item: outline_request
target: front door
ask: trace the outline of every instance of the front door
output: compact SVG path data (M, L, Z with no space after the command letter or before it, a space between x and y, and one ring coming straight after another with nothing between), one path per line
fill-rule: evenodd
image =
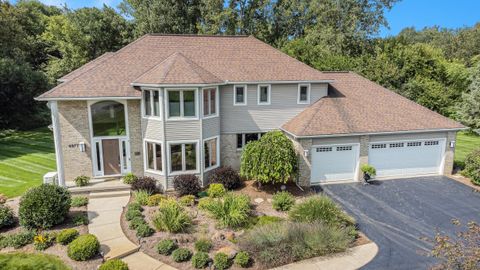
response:
M103 161L104 175L116 175L121 174L121 164L119 148L119 139L102 139L103 157Z

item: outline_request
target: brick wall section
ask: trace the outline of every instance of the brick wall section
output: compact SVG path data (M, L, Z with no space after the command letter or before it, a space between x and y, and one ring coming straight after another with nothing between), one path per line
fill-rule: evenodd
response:
M360 136L360 147L359 152L360 150L359 157L359 167L357 173L358 173L357 178L360 182L363 178L363 174L361 170L360 169L362 165L367 164L368 164L369 160L368 161L369 147L369 136L367 135L363 136Z
M65 181L73 181L74 178L80 175L92 176L91 150L88 117L88 109L86 101L59 101L58 104L60 129L61 133L61 142L64 162ZM84 142L86 146L86 152L80 152L79 148L72 146L79 143Z
M231 166L233 169L238 170L240 169L241 151L237 151L236 146L236 135L234 134L223 134L221 135L220 144L220 154L221 164L224 166Z
M447 133L447 137L445 153L444 169L443 174L447 175L451 175L453 170L454 162L454 156L455 148L451 148L450 146L450 142L452 141L456 141L456 138L457 132L453 131L454 132L449 132Z
M128 110L128 120L130 141L130 145L131 167L132 173L138 176L143 176L144 172L143 155L142 135L141 118L141 106L139 100L128 100L127 104Z

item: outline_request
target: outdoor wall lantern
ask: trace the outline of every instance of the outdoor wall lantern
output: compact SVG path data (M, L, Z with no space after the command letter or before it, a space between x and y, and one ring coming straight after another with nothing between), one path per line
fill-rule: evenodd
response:
M455 143L457 142L454 141L450 141L450 148L454 148L455 147Z
M308 157L309 153L309 150L307 149L305 150L304 151L304 156L307 157Z
M86 150L85 142L81 142L77 145L79 145L79 148L81 152L85 152Z

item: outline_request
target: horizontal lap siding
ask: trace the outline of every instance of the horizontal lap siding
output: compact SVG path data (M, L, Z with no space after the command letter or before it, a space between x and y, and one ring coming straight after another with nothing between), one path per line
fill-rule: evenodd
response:
M163 122L155 119L142 118L142 128L144 139L159 140L159 141L163 140L164 135L163 132Z
M203 119L203 137L204 139L209 138L214 136L218 136L220 133L220 117L213 117L215 118Z
M201 138L200 133L201 132L200 121L198 120L190 120L186 121L166 121L165 126L165 134L167 141L190 140L197 140Z

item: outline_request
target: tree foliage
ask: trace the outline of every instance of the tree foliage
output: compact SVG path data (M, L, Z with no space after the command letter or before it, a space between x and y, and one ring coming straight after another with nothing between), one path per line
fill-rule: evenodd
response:
M260 140L251 142L247 144L242 153L241 161L240 176L263 183L286 183L294 177L297 171L297 158L292 141L285 136L281 131L271 131L262 136Z
M466 125L472 128L476 132L480 135L480 63L471 69L471 83L469 87L467 92L463 93L462 97L462 101L459 106L458 115L459 119Z

